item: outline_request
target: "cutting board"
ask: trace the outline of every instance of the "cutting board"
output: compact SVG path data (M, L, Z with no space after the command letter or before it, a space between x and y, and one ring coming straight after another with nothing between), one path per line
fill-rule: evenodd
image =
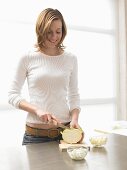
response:
M68 147L73 146L77 147L81 146L88 147L90 150L90 146L88 144L84 143L83 143L69 144L62 140L61 139L59 146L60 151L66 151Z

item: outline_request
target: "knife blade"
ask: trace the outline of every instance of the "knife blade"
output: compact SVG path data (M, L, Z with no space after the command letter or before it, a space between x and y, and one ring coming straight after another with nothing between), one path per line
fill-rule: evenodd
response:
M63 125L65 124L59 123L58 122L58 126L64 129L70 129L70 127Z

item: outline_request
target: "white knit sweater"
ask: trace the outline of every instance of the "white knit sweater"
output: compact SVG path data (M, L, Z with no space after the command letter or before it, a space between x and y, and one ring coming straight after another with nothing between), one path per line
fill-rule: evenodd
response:
M70 121L70 111L74 109L75 108L79 108L80 110L80 97L78 91L78 81L77 77L78 69L77 59L76 56L71 53L66 51L65 50L63 54L56 56L49 56L40 52L36 52L32 51L21 57L17 67L15 76L10 89L9 92L9 100L8 102L12 105L17 108L19 108L19 105L20 101L25 100L23 96L22 95L21 91L25 81L27 79L30 100L29 102L37 106L43 110L49 112L53 114L59 119L63 122L67 122ZM35 114L29 113L28 113L26 121L30 123L43 123Z

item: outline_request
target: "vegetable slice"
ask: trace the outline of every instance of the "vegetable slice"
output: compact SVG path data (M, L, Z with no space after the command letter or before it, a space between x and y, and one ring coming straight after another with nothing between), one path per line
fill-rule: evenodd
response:
M82 136L82 130L80 129L72 128L70 129L66 129L62 132L61 132L63 140L67 143L68 143L72 144L77 143L81 140Z

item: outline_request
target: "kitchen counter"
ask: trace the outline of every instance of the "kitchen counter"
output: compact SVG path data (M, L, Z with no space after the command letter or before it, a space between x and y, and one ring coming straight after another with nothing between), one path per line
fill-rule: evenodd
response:
M80 161L75 161L71 159L68 155L66 151L61 152L59 149L59 145L57 142L53 142L40 144L34 144L25 146L5 147L0 146L0 169L3 170L126 170L127 168L127 146L126 148L127 142L127 137L115 134L109 134L107 143L105 147L99 148L93 148L91 147L85 159Z

